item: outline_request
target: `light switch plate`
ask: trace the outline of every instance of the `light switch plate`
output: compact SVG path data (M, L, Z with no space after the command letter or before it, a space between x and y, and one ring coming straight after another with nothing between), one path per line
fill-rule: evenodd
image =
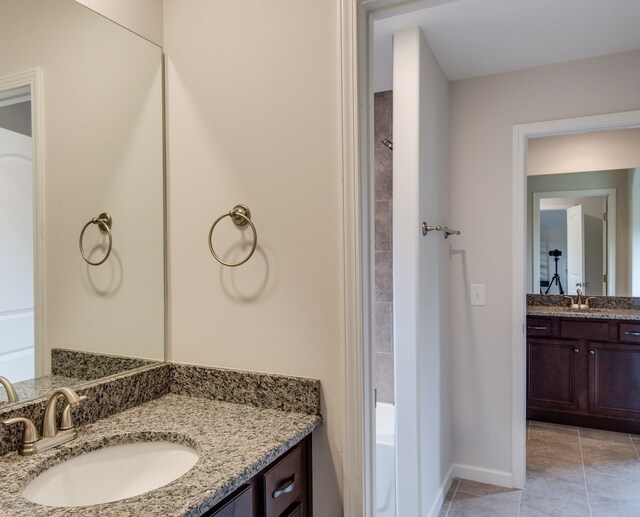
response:
M470 301L472 306L486 306L485 291L485 284L470 284Z

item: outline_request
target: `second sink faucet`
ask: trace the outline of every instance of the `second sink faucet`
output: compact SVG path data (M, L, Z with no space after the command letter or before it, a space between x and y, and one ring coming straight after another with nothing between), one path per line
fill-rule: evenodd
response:
M7 395L7 403L13 403L18 402L18 396L16 391L14 387L10 381L6 377L0 376L0 382L4 387L6 391Z
M41 437L32 421L26 418L17 417L3 421L3 425L23 424L22 444L18 452L22 455L32 455L52 448L77 438L77 431L72 421L71 408L76 406L81 402L87 399L87 397L78 395L75 391L69 388L64 387L55 390L48 400L46 406L42 426L42 435ZM56 422L56 408L57 402L61 397L65 397L67 403L63 409L59 427Z

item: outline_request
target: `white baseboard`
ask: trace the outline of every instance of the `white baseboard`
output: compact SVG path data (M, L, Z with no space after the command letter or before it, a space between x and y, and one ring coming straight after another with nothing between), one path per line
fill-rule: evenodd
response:
M460 464L453 464L453 476L458 478L511 488L513 487L513 477L511 472L495 470Z
M451 485L454 475L453 476L454 465L452 464L447 474L446 475L443 483L439 490L438 494L428 514L428 517L437 517L441 509L445 497L448 490Z

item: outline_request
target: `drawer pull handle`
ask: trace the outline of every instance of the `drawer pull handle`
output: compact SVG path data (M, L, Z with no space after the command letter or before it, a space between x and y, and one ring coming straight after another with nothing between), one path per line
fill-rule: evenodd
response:
M293 491L295 487L295 473L289 480L285 480L281 486L273 492L272 497L275 499L284 494L289 493Z
M638 336L640 336L640 332L636 331L625 331L625 335Z
M528 326L527 328L530 330L547 330L547 326Z

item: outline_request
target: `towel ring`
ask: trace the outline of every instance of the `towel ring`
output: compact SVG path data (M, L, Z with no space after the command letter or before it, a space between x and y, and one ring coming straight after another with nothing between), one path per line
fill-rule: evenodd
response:
M111 232L112 222L112 216L108 213L104 212L97 217L93 218L85 224L81 231L79 239L79 248L83 259L90 265L95 266L103 264L109 258L112 248L112 236ZM108 248L103 260L96 262L91 262L84 252L83 245L83 237L87 227L92 224L96 224L102 233L106 233L108 237Z
M225 266L232 267L240 266L249 260L255 251L257 243L257 232L255 227L251 220L251 213L249 209L246 205L238 204L228 213L224 214L214 221L209 231L208 237L209 249L214 258L221 264ZM212 236L214 229L219 222L226 217L230 217L234 224L239 227L243 227L249 224L253 233L253 244L248 256L241 261L236 263L230 263L226 262L219 257L213 249Z

